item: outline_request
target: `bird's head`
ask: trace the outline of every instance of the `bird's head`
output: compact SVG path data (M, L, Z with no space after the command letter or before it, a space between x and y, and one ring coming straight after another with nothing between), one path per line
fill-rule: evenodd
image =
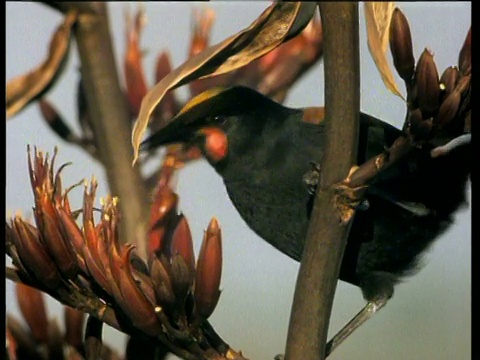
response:
M271 137L275 136L274 128L280 130L283 123L292 115L300 113L301 111L287 108L250 88L241 86L234 86L226 88L220 87L210 89L191 99L169 123L152 135L142 143L141 150L147 150L175 143L180 143L190 147L198 148L204 157L216 168L226 161L229 157L240 154L245 155L251 150L258 149L259 142L266 143L269 137L264 135L266 130Z

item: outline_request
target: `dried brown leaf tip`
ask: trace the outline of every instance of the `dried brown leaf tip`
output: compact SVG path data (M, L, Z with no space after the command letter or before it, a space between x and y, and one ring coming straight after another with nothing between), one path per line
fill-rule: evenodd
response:
M383 81L388 90L397 95L403 98L401 94L395 79L390 65L386 57L386 52L389 40L390 34L389 30L395 8L393 2L365 2L364 6L365 20L367 32L367 36L369 51L379 71Z
M54 33L51 40L47 57L44 62L34 69L26 74L17 77L7 82L6 91L6 103L7 117L11 117L23 109L30 103L44 94L55 82L59 77L67 57L70 43L71 30L77 18L77 13L71 10L65 17L64 21L57 29Z
M390 46L396 70L406 83L407 93L407 114L404 128L412 143L417 146L428 144L433 147L432 154L442 154L465 142L469 137L465 137L470 131L470 113L471 109L470 100L471 78L471 28L468 32L459 55L458 66L449 66L442 73L440 79L432 50L425 48L416 63L412 51L412 39L407 19L397 7L393 12L390 30Z
M35 197L34 226L17 216L6 224L6 252L12 258L14 267L8 269L10 278L33 287L19 285L17 289L20 307L30 331L18 330L18 326L10 325L9 330L13 337L11 349L17 344L42 342L51 354L59 354L62 347L69 346L71 358L96 358L104 348L98 340L100 336L87 336L85 354L82 346L83 312L91 314L89 323L100 324L105 322L128 334L141 334L162 343L172 352L180 356L190 358L221 359L234 352L219 337L206 320L212 313L218 301L222 263L221 238L218 222L214 219L208 227L199 257L196 262L192 236L186 217L177 212L178 197L171 185L173 173L178 165L173 154L169 155L163 166L151 214L150 253L148 261L139 257L133 244L120 244L118 234L119 215L117 198L108 196L100 200L100 209L95 204L97 185L95 179L84 185L81 218L77 220L67 195L72 188L62 189L60 173L64 166L54 171L56 151L52 157L35 149L33 156L29 155L30 178ZM66 334L61 333L56 322L47 320L41 293L33 288L44 291L71 308L65 309ZM35 346L30 346L31 353L35 353Z

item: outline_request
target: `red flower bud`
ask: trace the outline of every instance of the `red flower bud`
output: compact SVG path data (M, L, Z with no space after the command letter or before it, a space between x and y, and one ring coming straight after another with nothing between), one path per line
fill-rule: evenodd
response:
M171 252L172 256L179 254L184 260L190 271L193 275L195 268L195 259L193 243L192 237L188 223L188 222L184 215L182 214L172 235L171 248Z
M136 13L135 20L132 20L130 12L126 13L126 24L127 32L126 36L127 42L127 48L124 60L124 68L127 91L127 95L131 110L131 113L135 116L139 113L142 101L148 90L143 69L142 60L142 53L140 47L140 40L141 32L145 22L145 14L140 10Z
M12 220L12 226L14 235L13 240L20 258L22 262L34 276L42 282L48 287L56 290L61 280L60 274L54 262L41 242L39 238L39 234L37 229L31 225L17 217Z
M65 335L65 340L68 344L77 349L81 349L83 346L83 328L85 320L85 313L79 310L72 308L68 306L64 306L64 311Z
M21 312L30 329L35 340L41 343L47 342L48 338L46 330L48 326L48 319L43 294L39 291L29 286L19 283L16 286L17 301Z
M222 253L221 232L217 220L213 217L205 233L197 263L197 268L194 295L196 307L196 311L199 316L206 319L211 315L218 301L220 294L219 286L220 284L222 268Z

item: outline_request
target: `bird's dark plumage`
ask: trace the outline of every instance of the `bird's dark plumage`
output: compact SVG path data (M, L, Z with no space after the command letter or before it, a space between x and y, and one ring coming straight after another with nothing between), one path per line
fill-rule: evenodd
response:
M145 149L173 142L187 142L199 146L224 181L229 197L240 214L252 230L283 253L296 260L300 260L306 235L313 197L302 177L312 169L311 162L320 163L324 141L324 125L303 122L304 110L286 108L247 88L233 87L225 91L228 106L211 106L207 104L193 115L182 113L165 128L144 143ZM405 160L379 175L367 191L368 209L356 213L345 252L340 274L340 279L359 286L367 300L374 301L378 298L388 299L393 293L394 285L403 277L415 269L420 256L439 235L451 225L454 213L465 201L466 182L470 173L469 145L463 145L440 157L432 158L427 146L412 152ZM359 163L379 153L392 141L401 134L400 130L379 121L372 123L371 119L362 114L358 159ZM207 149L205 138L197 133L204 126L217 127L226 134L228 152L224 158L212 160Z

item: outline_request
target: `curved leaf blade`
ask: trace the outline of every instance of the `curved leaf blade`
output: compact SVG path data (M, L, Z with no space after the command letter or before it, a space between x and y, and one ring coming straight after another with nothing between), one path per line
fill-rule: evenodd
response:
M368 41L368 45L370 53L379 71L385 86L394 94L404 99L395 80L393 73L386 57L386 52L389 42L389 31L390 23L395 6L394 2L364 2L364 8Z
M138 158L139 148L143 136L153 112L168 90L174 89L193 80L222 74L239 68L264 55L296 35L308 24L313 15L316 6L316 2L310 3L279 2L271 5L247 28L217 44L212 46L197 54L175 69L151 89L143 99L139 115L132 132L132 143L134 150L133 165ZM168 125L169 121L164 122L161 127Z

